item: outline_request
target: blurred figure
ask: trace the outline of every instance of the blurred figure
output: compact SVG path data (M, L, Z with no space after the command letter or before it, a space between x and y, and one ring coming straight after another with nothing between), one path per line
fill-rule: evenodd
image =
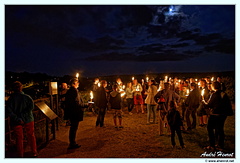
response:
M102 80L101 82L101 86L97 89L95 97L95 104L99 111L98 118L97 116L96 126L100 125L100 127L103 127L104 125L104 119L107 107L108 102L107 98L106 89L107 85L107 81L106 80Z
M202 127L206 126L207 124L208 113L207 113L209 109L208 108L208 107L201 102L200 105L197 110L197 114L199 117L199 126ZM202 79L200 83L200 86L201 90L200 88L202 98L206 101L208 101L208 100L210 97L210 92L207 86L207 84L206 80Z
M166 82L164 84L164 89L160 91L154 96L155 102L157 102L159 105L160 110L159 115L159 120L160 124L159 126L160 130L159 130L160 135L163 135L163 128L165 127L169 132L169 128L167 127L167 123L165 119L167 113L170 107L170 101L174 101L175 103L179 103L180 101L180 96L172 90L170 88L170 84Z
M123 91L124 87L123 89L123 83L121 79L122 78L118 78L116 79L117 91L119 92Z
M148 89L145 93L147 96L145 100L145 102L147 105L147 124L151 124L150 123L151 114L153 114L153 123L156 123L156 116L157 104L154 99L154 97L157 93L157 87L155 85L155 81L153 80L149 80L148 83Z
M177 133L180 144L181 147L184 148L185 148L185 147L182 136L181 131L181 126L183 126L182 119L181 119L179 111L176 108L176 106L174 101L170 101L170 108L167 115L168 124L169 124L171 132L171 140L172 146L174 149L176 144L175 141L175 132Z
M79 82L77 78L74 78L70 80L70 88L67 92L65 98L66 105L65 114L66 114L65 117L66 119L70 120L69 140L69 145L68 149L73 149L81 147L81 145L78 145L76 142L76 135L80 121L83 121L83 108L88 106L86 105L85 105L81 97L77 88L79 87Z
M60 105L61 109L63 109L64 113L66 108L65 97L67 92L69 88L68 87L67 83L63 83L61 84L60 97ZM66 126L70 126L70 121L65 119L68 119L64 117L65 116L67 116L65 112L64 114L63 119L67 120L66 121Z
M206 102L203 98L203 102L211 109L210 112L210 117L209 117L207 126L209 141L210 146L205 147L205 149L210 150L214 150L216 149L221 151L224 147L224 138L225 140L224 127L225 121L227 117L233 115L231 103L229 98L226 93L222 92L221 89L221 84L218 82L214 82L213 85L213 90L215 91L210 98L208 102ZM216 142L217 140L217 144Z
M186 116L187 126L187 130L190 131L191 131L191 130L196 128L196 111L199 106L201 98L199 90L196 87L198 86L194 83L191 83L191 88L192 90L186 100L185 103L187 107ZM190 120L190 114L192 118L192 123Z
M133 97L132 82L128 82L127 85L126 92L126 96L127 104L129 115L130 115L134 114L132 112L134 106Z
M134 98L134 103L136 110L136 111L138 114L140 107L143 115L144 113L143 103L144 104L143 98L141 93L143 89L142 88L141 84L139 83L138 83L137 79L134 79L133 82L133 86L132 86Z
M115 128L123 128L122 123L122 117L121 102L121 95L117 90L118 86L117 85L113 85L113 90L110 94L110 97L109 102L111 106L111 109L115 110L114 111L113 119L114 121ZM119 127L117 124L117 116L119 121Z
M220 83L221 87L221 89L220 90L224 92L226 91L226 87L224 83L222 81L222 77L218 76L220 77L217 77L217 81Z
M22 91L23 86L21 82L17 81L13 83L13 88L14 92L9 98L6 104L6 115L10 117L10 121L11 125L16 136L16 143L18 155L20 158L24 157L24 142L23 144L24 136L23 129L25 129L27 137L28 142L30 145L32 151L33 157L37 157L38 156L37 152L36 137L35 139L34 128L34 117L32 111L34 108L34 103L32 99L29 95L24 94Z
M93 85L92 92L93 90L93 94L95 94L96 90L100 87L99 83L100 85L99 80L99 78L95 78Z

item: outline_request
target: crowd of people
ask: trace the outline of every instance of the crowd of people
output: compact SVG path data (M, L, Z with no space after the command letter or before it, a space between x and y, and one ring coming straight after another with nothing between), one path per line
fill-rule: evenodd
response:
M95 79L92 90L93 96L94 107L99 111L96 120L96 126L104 127L104 120L107 109L113 110L113 123L115 128L120 129L124 128L122 112L127 107L128 115L139 114L146 114L146 125L155 124L159 123L159 135L164 135L164 128L167 128L167 131L171 136L172 147L175 148L175 131L179 139L180 146L185 149L184 139L181 132L188 132L197 128L197 115L200 127L207 127L209 142L209 146L206 147L207 150L222 150L224 147L224 124L227 117L233 114L230 100L225 92L226 87L219 76L215 82L209 78L203 78L199 80L190 78L185 80L166 78L158 83L153 79L143 80L140 84L136 78L126 83L126 87L119 77L110 89L106 89L108 84L106 80ZM34 121L32 113L33 107L33 101L30 96L26 95L22 92L22 84L16 81L13 86L14 92L6 103L6 113L11 119L12 125L17 137L17 146L19 157L23 157L24 153L23 146L23 126L27 131L27 135L32 148L33 156L37 157L36 140L34 134ZM66 83L62 83L60 94L61 107L64 111L64 117L66 124L70 126L69 133L69 149L73 149L81 147L75 140L80 121L83 121L84 108L87 108L90 104L84 103L78 89L79 85L79 81L76 77L69 82L69 89ZM186 121L186 129L184 125Z
M123 128L122 123L122 111L126 106L130 116L134 113L138 114L145 114L147 111L146 121L146 125L159 123L159 135L164 135L164 128L167 128L167 132L171 135L172 146L175 147L175 132L177 133L181 147L185 148L181 132L190 132L196 128L198 123L200 127L207 127L209 139L209 145L204 149L215 150L222 150L224 147L224 124L227 117L228 116L233 114L230 100L225 92L226 88L225 84L221 81L221 77L217 77L217 81L212 78L192 79L192 78L183 80L175 78L166 78L159 83L158 85L154 79L142 80L140 84L138 80L133 78L132 81L127 82L125 86L120 78L117 78L115 84L114 82L111 89L106 89L107 81L103 80L100 83L98 78L96 78L93 88L95 105L99 110L96 126L100 123L100 127L104 127L104 117L107 109L115 109L113 117L115 128ZM118 126L116 119L119 118L119 124ZM156 115L158 111L159 116ZM196 122L198 118L199 123Z

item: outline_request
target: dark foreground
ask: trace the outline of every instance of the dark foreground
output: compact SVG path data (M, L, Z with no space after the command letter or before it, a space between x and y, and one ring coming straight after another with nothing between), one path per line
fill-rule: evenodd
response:
M206 127L201 127L197 126L197 128L187 133L183 133L183 138L186 145L186 149L180 149L179 143L176 136L177 149L172 149L171 145L170 136L165 128L165 135L159 137L159 124L152 124L148 125L146 124L147 114L137 114L129 115L125 108L123 118L123 129L118 129L114 128L112 116L112 111L108 111L106 115L104 128L95 127L96 116L91 112L86 113L83 122L80 122L79 129L77 135L77 143L81 145L81 147L77 149L67 149L68 145L68 136L69 126L65 126L62 122L56 134L56 140L52 140L47 146L39 151L39 158L198 158L202 159L207 155L201 155L210 153L210 151L205 151L203 148L208 145L208 140ZM226 149L224 149L223 154L230 154L234 153L235 158L235 115L227 118L225 126L225 135Z

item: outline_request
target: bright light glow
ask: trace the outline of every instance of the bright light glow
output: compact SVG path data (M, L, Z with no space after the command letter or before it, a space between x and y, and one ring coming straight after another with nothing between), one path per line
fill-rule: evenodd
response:
M134 80L134 77L132 77L132 80Z
M76 78L80 77L79 76L79 73L76 73Z
M204 96L205 89L203 89L201 93L202 96Z
M167 82L168 78L168 76L165 76L165 82Z
M93 97L93 93L94 92L90 91L90 98L92 101Z
M122 94L121 92L121 97L123 97L126 93L124 91Z
M212 77L211 79L212 83L214 81L214 77Z
M150 81L149 80L149 77L146 77L146 82Z

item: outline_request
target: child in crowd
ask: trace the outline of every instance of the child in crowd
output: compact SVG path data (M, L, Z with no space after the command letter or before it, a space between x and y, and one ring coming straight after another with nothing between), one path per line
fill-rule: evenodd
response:
M115 128L123 128L122 123L122 117L121 102L121 95L117 90L118 86L116 85L113 86L113 90L110 94L110 98L109 100L111 107L111 109L114 109L114 113L113 117ZM117 124L117 116L119 121L119 127Z
M177 134L179 139L180 145L182 148L186 148L185 147L182 136L181 132L181 128L180 128L183 124L181 119L179 111L176 109L176 105L175 105L174 101L170 101L170 110L168 112L167 117L168 123L170 127L171 133L171 140L172 146L174 149L176 144L175 141L175 130Z

